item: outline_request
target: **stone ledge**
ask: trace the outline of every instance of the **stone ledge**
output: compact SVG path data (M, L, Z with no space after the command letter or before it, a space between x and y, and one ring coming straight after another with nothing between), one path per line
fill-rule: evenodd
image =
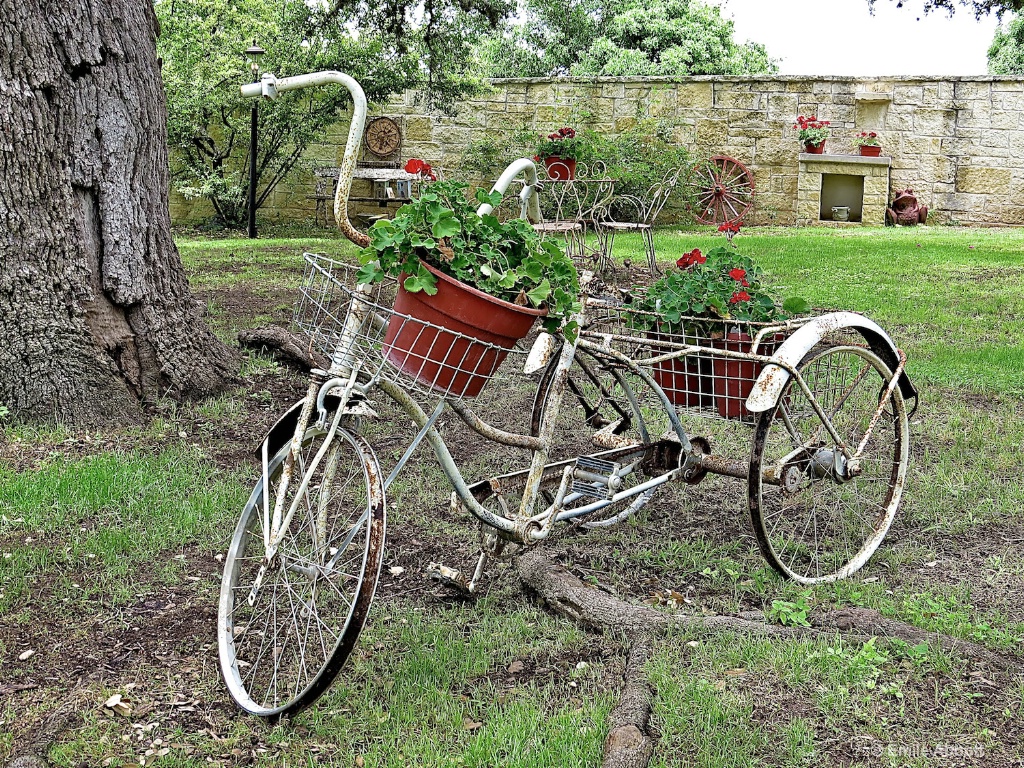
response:
M892 166L892 158L888 156L871 157L856 155L830 154L799 153L798 158L800 162L840 163L858 165L881 166Z

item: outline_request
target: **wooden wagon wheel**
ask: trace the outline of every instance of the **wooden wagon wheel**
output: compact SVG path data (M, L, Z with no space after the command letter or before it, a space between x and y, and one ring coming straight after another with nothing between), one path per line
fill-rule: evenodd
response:
M695 165L691 170L688 182L688 195L694 216L700 223L717 225L741 220L752 206L755 192L753 175L747 167L732 157L717 155Z
M367 149L374 155L380 158L388 157L397 151L401 145L401 130L398 124L394 119L387 117L378 117L373 119L368 123L364 133L364 139Z

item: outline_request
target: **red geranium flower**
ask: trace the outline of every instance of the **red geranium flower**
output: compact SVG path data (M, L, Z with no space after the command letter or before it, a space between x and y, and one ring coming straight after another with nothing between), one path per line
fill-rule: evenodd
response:
M731 304L741 303L742 302L749 301L751 297L746 291L741 290L735 292L729 300Z
M422 173L425 165L424 161L417 158L410 158L407 162L404 168L406 173L414 174L418 174Z
M737 281L741 281L745 278L746 272L744 269L738 267L730 270L728 274L733 279Z
M699 249L695 249L692 251L685 254L676 261L677 267L688 269L706 262L706 257L702 255Z

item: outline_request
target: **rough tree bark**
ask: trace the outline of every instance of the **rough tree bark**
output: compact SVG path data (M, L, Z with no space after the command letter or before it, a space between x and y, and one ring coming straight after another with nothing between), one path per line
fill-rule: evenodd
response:
M201 307L193 299L170 233L165 101L156 52L157 23L150 0L0 0L0 329L0 402L19 418L89 423L136 417L142 405L162 396L201 397L221 390L234 379L238 357L204 326Z

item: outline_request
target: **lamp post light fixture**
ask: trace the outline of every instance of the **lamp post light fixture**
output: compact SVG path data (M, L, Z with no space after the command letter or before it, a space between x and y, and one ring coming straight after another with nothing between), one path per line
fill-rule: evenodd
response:
M257 237L256 226L256 195L257 173L257 149L258 101L254 100L251 109L250 151L249 164L248 209L248 237L252 239ZM265 50L258 46L254 38L252 45L244 52L249 61L252 74L253 82L259 82L259 57L264 54Z

